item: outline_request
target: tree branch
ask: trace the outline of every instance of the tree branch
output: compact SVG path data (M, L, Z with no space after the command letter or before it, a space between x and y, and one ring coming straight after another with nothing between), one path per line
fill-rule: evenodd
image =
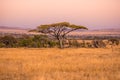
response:
M63 34L63 36L67 35L69 33L78 29L79 29L81 28L76 28L71 30L70 30Z

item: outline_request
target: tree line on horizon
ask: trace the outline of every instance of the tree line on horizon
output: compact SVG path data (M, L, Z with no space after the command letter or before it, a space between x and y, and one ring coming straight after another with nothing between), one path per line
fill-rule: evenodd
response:
M56 39L50 38L49 36L43 35L34 35L33 37L26 35L24 37L16 38L10 35L7 36L1 37L0 38L0 48L21 48L19 47L24 48L22 47L27 48L59 48L60 44L59 43ZM68 40L64 40L63 43L63 48L105 48L108 44L108 43L104 42L104 40L98 39L89 40L92 42L86 42L86 40L82 40L82 42L79 42L79 40L73 39L66 39ZM109 44L112 45L119 45L120 41L119 43L119 39L108 39L107 42L111 42Z
M81 44L78 40L74 39L73 40L67 39L67 35L71 32L79 29L83 29L88 30L88 28L85 28L87 27L77 25L71 24L67 22L60 22L62 23L47 24L38 26L37 29L31 30L28 32L36 32L45 34L43 35L34 35L33 37L29 36L25 36L20 38L16 38L12 36L8 35L9 36L0 37L0 47L8 47L6 48L12 47L10 48L18 47L22 47L37 48L50 48L57 47L61 48L70 47L86 47L93 48L106 47L106 45L103 41L99 39L100 40L93 39L91 43L85 42L85 41L84 39L82 43ZM112 42L112 44L117 44L117 45L119 44L119 40L115 39L110 39L112 40L107 40Z

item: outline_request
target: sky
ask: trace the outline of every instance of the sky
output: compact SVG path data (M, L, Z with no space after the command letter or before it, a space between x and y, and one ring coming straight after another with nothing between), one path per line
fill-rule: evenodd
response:
M116 28L120 28L120 0L0 0L0 26L18 27L27 28L35 28L40 25L43 24L49 24L59 22L69 22L72 24L82 25L87 27L90 29L97 29Z

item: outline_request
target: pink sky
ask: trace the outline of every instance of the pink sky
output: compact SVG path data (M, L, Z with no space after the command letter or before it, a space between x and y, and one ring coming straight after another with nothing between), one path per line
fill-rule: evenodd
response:
M0 26L6 26L19 27L34 28L39 25L65 21L75 24L82 25L86 26L91 29L102 28L120 28L120 0L0 0Z

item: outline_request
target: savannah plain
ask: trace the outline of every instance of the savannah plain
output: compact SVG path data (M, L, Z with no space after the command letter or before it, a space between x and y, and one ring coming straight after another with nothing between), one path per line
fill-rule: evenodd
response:
M120 44L111 48L111 45L107 45L107 47L103 48L67 48L63 49L55 48L0 48L0 80L120 80ZM81 32L84 34L87 34L83 32ZM100 33L98 34L102 34L104 33ZM15 31L10 31L13 32Z
M0 80L120 80L120 44L119 46L115 46L112 51L111 47L101 48L71 48L61 49L63 50L56 48L1 48L0 51Z
M0 0L0 80L120 80L120 0Z

